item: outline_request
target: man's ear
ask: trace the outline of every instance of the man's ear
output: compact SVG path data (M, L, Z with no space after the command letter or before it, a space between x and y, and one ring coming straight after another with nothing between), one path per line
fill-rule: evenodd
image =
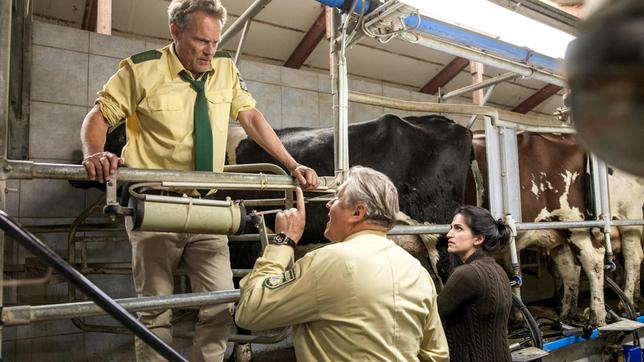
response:
M365 205L361 204L359 204L355 206L352 216L357 217L361 220L362 218L363 220L366 215L366 209Z
M179 30L175 23L171 23L170 26L170 30L171 36L174 42L176 40L178 36Z

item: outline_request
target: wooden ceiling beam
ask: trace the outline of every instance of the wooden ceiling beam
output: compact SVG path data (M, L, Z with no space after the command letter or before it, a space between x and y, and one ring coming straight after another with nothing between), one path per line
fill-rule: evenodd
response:
M323 9L318 17L311 26L300 42L294 50L284 65L286 67L297 69L301 67L325 35L326 33L326 9Z
M425 85L419 91L423 93L435 95L438 91L438 89L443 87L458 75L462 71L469 65L469 60L460 57L456 57L448 64L435 76Z
M87 0L84 12L82 25L82 29L96 32L102 34L111 35L112 23L112 0Z
M532 110L539 105L562 89L562 87L550 84L548 84L542 88L526 99L520 104L511 110L518 113L525 114Z

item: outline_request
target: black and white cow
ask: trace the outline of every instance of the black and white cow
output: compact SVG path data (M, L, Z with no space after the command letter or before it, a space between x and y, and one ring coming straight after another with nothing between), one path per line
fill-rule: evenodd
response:
M471 133L465 128L442 116L401 117L386 114L377 119L349 125L348 129L349 159L351 165L360 165L373 168L388 175L398 189L401 211L415 220L437 223L450 223L454 210L463 202L466 178L471 156ZM315 169L319 175L334 175L334 132L332 128L287 128L276 131L283 144L297 161ZM307 224L303 240L311 242L322 242L327 212L323 203L312 203L307 206ZM240 141L234 152L235 163L278 163L249 137Z

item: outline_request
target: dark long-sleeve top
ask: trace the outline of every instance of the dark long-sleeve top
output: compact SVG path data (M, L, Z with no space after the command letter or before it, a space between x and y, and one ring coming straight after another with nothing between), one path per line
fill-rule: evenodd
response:
M465 264L458 266L449 278L444 288L438 297L438 308L448 342L451 361L489 361L494 362L511 361L507 337L507 324L512 302L511 290L508 278L504 270L497 264L493 258L482 252L477 252L466 260Z

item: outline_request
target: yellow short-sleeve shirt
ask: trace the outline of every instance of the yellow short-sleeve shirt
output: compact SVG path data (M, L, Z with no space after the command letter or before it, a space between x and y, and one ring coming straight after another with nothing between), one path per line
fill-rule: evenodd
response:
M179 75L185 69L174 52L174 48L171 44L161 49L149 51L135 55L120 62L119 69L97 94L97 102L104 117L111 127L126 119L127 142L121 154L126 166L137 168L181 170L194 170L193 134L194 130L194 107L196 93L188 82L184 81ZM219 51L212 61L205 89L213 138L213 171L222 171L224 163L229 118L236 119L239 112L254 108L256 102L248 91L235 65L228 55Z

